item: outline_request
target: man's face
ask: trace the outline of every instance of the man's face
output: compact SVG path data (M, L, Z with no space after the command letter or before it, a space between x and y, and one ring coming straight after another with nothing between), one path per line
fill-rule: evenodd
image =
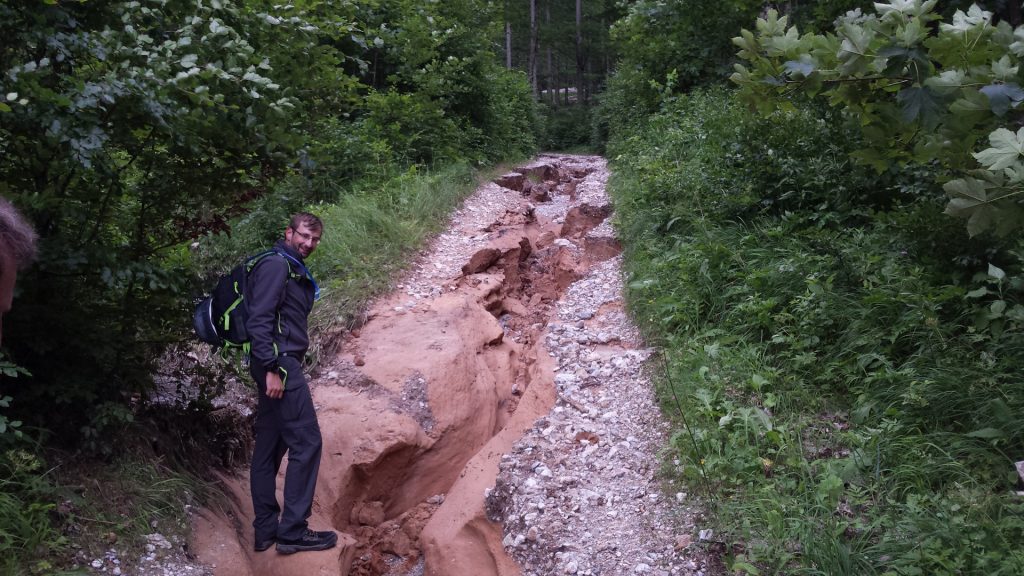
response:
M2 321L3 315L10 311L14 293L14 289L17 273L17 268L15 263L12 258L0 254L0 343L2 343Z
M312 230L304 223L300 223L296 229L288 227L285 232L285 243L299 252L304 259L312 253L320 242L322 230Z

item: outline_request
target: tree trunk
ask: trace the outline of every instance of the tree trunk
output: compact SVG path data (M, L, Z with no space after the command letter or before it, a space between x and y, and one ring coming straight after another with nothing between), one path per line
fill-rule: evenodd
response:
M506 68L511 71L512 68L512 31L510 19L506 19L505 26L505 52Z
M547 96L553 106L557 106L557 95L555 89L556 84L555 77L555 71L553 65L553 56L552 43L549 39L545 48L546 54L546 82ZM551 0L545 1L545 23L550 39L551 21L551 15L550 10Z
M539 100L539 93L537 79L537 70L538 24L536 16L536 0L530 0L529 9L530 7L530 34L528 60L528 73L534 100Z
M582 41L582 0L576 0L575 8L576 8L576 96L577 103L582 102L583 94L583 79L584 61Z
M563 80L564 84L563 97L563 104L567 107L570 103L570 94L572 79L569 71L567 69L565 76Z
M553 61L552 68L553 66L552 79L552 98L551 100L553 108L559 105L561 96L560 95L561 80L559 68L559 61L557 55L553 55Z

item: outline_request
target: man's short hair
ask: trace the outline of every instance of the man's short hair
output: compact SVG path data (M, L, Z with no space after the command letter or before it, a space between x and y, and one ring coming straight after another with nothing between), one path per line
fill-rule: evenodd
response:
M9 258L19 270L26 267L35 259L37 234L33 228L10 202L4 198L0 197L0 272L2 272L4 264Z
M293 230L297 230L299 226L305 224L308 229L312 231L322 231L323 228L323 224L320 218L308 212L300 212L293 215L290 220L289 227Z

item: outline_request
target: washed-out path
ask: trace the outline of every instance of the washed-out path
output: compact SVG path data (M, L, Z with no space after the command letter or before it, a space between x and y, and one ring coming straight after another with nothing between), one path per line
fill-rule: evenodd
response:
M608 173L604 159L594 156L544 155L481 187L452 216L449 227L429 244L395 290L373 304L363 325L345 336L337 356L325 360L310 383L325 443L311 527L336 529L342 534L337 549L286 556L252 552L251 509L246 476L223 480L231 497L225 511L197 510L191 547L206 572L221 576L416 576L712 574L699 534L700 503L690 495L667 488L660 474L667 427L654 400L647 374L651 355L623 310L620 245L608 220L613 211L606 191Z

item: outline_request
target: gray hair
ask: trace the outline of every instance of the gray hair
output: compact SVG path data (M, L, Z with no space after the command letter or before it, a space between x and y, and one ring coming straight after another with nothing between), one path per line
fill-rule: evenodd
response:
M33 228L22 215L7 199L0 197L0 272L7 258L12 259L18 269L22 269L26 267L35 259L37 235Z

